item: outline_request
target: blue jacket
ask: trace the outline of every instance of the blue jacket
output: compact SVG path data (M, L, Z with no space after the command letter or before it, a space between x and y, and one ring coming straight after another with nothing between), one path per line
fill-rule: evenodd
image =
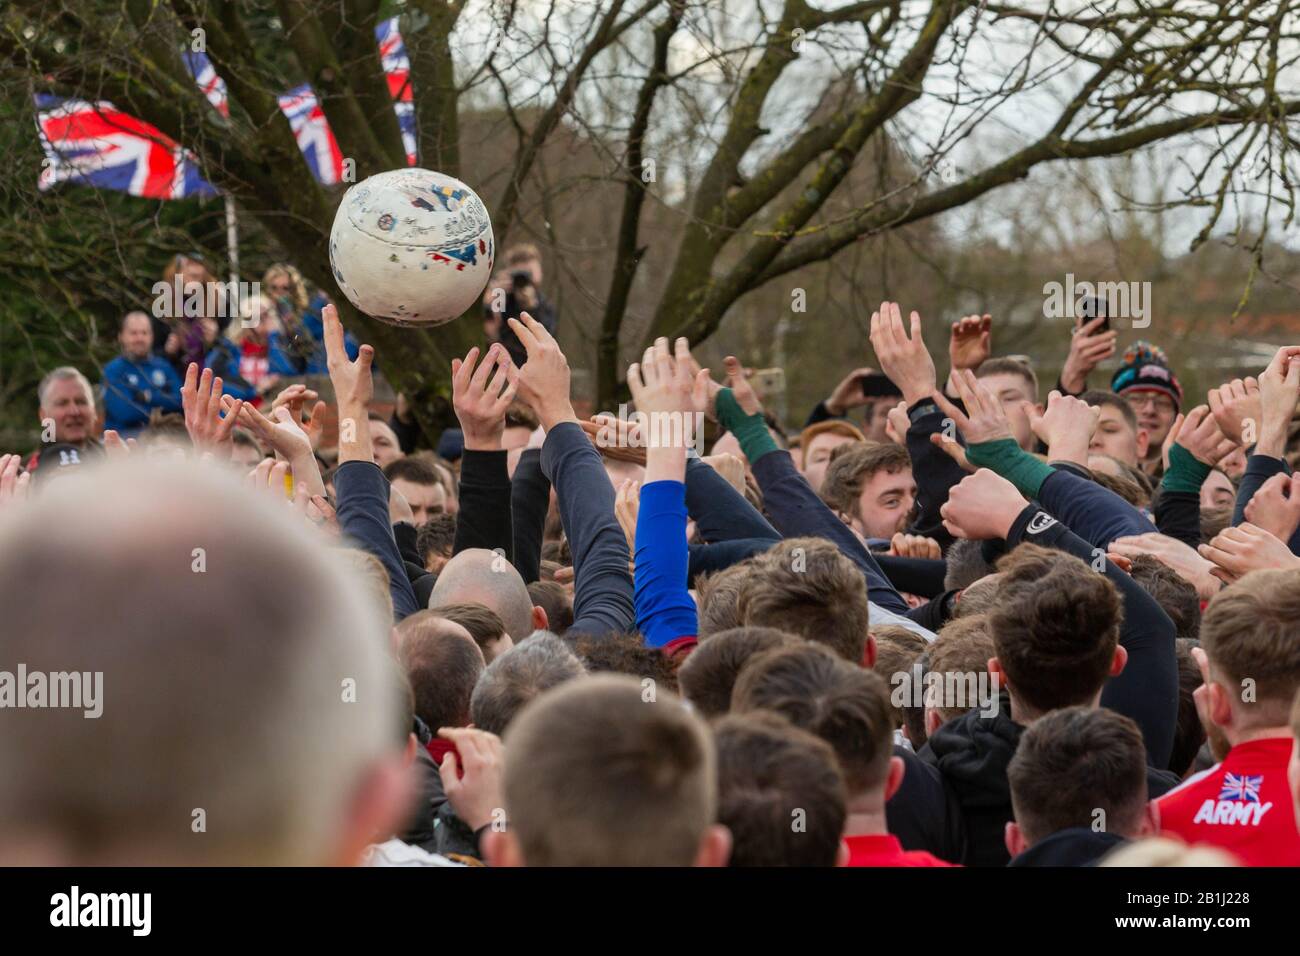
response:
M257 397L258 390L240 375L241 347L227 337L221 336L205 357L204 365L223 379L223 393L238 399L248 401ZM297 368L285 349L283 336L278 332L273 332L268 338L267 349L268 373L283 376L297 374Z
M132 360L122 355L108 363L103 370L103 383L106 429L118 431L123 437L133 436L148 424L151 412L155 408L167 412L180 412L182 408L180 394L181 382L171 364L155 354L141 360Z

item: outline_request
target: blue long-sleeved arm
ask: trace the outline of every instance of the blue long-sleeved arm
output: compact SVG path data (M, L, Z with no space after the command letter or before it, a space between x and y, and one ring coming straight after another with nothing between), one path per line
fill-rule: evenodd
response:
M125 379L129 371L126 366L111 362L104 370L103 385L106 428L128 434L144 426L149 421L150 405L138 400L138 390Z
M337 469L334 479L337 502L337 518L341 531L381 561L389 574L395 621L400 621L420 609L394 536L389 516L389 482L376 464L363 461L346 461Z
M1066 467L1054 466L1055 470L1041 485L1037 497L1044 508L1077 535L1093 546L1105 550L1115 538L1157 531L1154 524L1122 498L1088 478L1075 474Z
M687 590L688 552L686 537L687 514L684 483L662 479L646 484L641 488L636 533L635 582L635 604L637 625L649 647L663 647L682 637L695 636L698 630L698 619L695 605Z
M869 551L848 526L843 523L816 494L806 480L795 468L788 451L776 450L763 455L752 462L751 467L763 493L764 504L776 529L786 537L817 536L829 539L861 569L867 580L870 600L878 605L905 616L909 606L891 583Z
M1232 518L1232 526L1237 526L1245 522L1245 508L1263 484L1276 474L1292 475L1291 469L1285 460L1266 455L1253 454L1248 458L1247 467L1239 485ZM1300 530L1296 531L1288 542L1289 549L1295 554L1300 554Z
M697 533L705 542L713 543L742 539L757 539L780 540L781 536L761 514L724 478L713 468L692 454L687 459L685 482L685 503L688 514L695 520Z
M542 469L554 488L563 526L573 555L575 579L573 633L602 634L631 631L634 621L633 583L628 571L629 555L627 541L614 513L615 493L600 456L577 422L564 422L549 430L542 451Z

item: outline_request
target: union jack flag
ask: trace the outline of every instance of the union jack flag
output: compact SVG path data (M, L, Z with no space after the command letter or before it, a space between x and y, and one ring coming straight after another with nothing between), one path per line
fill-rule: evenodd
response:
M64 181L125 192L145 198L170 199L215 195L216 191L200 174L195 156L151 125L124 113L106 101L92 102L38 94L36 100L38 129L46 157L37 185L44 191ZM326 186L341 182L343 157L311 84L304 84L278 96L279 105L314 176ZM415 115L410 78L410 65L395 17L376 25L376 38L410 166L416 163ZM208 102L224 116L230 115L226 85L204 53L186 51L182 58Z
M1222 801L1231 800L1239 802L1258 803L1260 799L1259 792L1263 782L1263 775L1239 775L1227 772L1224 777L1218 799Z

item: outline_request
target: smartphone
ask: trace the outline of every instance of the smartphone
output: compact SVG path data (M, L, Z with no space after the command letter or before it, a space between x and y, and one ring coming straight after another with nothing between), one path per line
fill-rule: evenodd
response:
M1099 334L1110 330L1110 321L1108 313L1108 305L1105 299L1097 297L1082 297L1076 304L1076 329L1100 316L1104 319L1099 327L1092 334Z
M784 369L779 367L754 370L749 377L751 384L760 398L784 393L786 387Z
M859 380L863 395L868 398L891 397L901 397L901 391L885 374L878 372L872 372L862 376Z

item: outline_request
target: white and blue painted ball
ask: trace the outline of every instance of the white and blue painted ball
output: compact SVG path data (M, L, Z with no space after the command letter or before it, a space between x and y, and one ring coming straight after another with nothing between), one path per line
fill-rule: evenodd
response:
M400 326L431 327L453 320L479 302L493 270L495 248L492 227L486 206L473 190L455 178L431 170L408 168L379 173L351 187L344 195L332 226L329 249L331 267L339 288L359 310L379 320Z

